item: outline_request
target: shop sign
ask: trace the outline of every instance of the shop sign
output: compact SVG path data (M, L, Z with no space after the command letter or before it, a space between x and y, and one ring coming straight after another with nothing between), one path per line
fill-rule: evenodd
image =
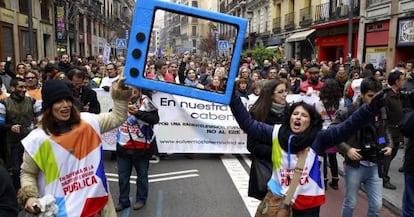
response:
M401 20L399 21L398 36L397 45L400 46L414 46L414 19L409 19L405 20Z

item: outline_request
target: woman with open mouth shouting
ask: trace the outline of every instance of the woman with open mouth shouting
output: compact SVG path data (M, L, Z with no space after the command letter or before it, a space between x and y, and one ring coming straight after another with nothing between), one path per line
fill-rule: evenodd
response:
M384 94L380 91L369 104L363 106L355 112L345 121L340 124L331 127L327 129L322 129L322 121L321 117L314 107L303 102L294 103L289 110L288 117L285 122L281 124L271 125L254 120L246 110L238 97L233 96L230 105L232 112L240 126L248 136L253 138L272 147L272 154L273 172L268 184L269 192L264 200L267 204L275 194L276 197L285 197L288 192L289 186L298 186L293 188L293 195L289 202L285 202L276 207L291 207L294 217L304 216L311 217L318 217L321 205L325 203L325 193L324 188L318 155L322 155L326 149L345 140L345 139L374 118L378 112L383 103ZM273 208L263 202L259 206L256 216L271 216L267 212ZM299 178L296 183L292 183L295 171L299 171ZM304 167L297 166L300 156L304 159Z

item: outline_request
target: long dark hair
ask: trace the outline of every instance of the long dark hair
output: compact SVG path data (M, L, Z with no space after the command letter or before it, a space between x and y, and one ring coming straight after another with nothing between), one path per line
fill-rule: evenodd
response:
M340 86L337 80L333 79L326 79L324 82L323 86L321 87L319 95L320 99L324 105L327 109L333 107L338 110L342 94L342 89L341 91Z
M256 102L251 106L250 112L253 118L258 121L265 122L268 115L271 109L272 104L273 100L273 93L276 87L281 84L285 84L287 89L288 87L289 86L285 82L278 79L270 79L272 80L267 80L263 81L263 87L261 91L260 95ZM286 105L287 107L287 102Z
M56 135L61 133L60 128L58 125L58 121L52 114L52 107L54 106L52 106L48 108L43 112L43 116L40 122L41 125L43 129L47 135ZM77 107L74 104L71 109L71 114L69 120L67 121L70 126L76 125L80 123L81 119L80 116L80 112Z

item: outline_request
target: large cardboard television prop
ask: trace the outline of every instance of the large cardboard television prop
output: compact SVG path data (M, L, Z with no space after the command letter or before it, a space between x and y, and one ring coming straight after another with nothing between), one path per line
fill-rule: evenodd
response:
M126 57L126 63L124 73L126 80L126 84L152 90L160 91L224 104L228 104L234 87L234 80L237 74L244 37L246 32L247 20L229 15L173 3L164 1L152 0L137 0L131 30ZM179 62L184 53L205 62L216 62L215 60L221 58L225 58L232 61L225 73L228 80L225 89L221 91L212 91L207 88L201 88L193 87L182 84L173 83L147 78L146 74L148 69L147 60L153 56L169 56L172 60ZM157 41L155 31L166 35L163 42L159 42L165 47L156 44ZM225 37L219 30L236 33L237 37L233 38ZM201 48L203 43L208 44L214 43L211 52ZM175 26L165 26L169 23L179 23ZM213 42L211 42L211 37L214 37Z

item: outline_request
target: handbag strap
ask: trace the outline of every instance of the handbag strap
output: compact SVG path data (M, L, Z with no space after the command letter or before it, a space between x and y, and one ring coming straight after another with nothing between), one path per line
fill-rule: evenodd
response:
M324 106L325 111L329 118L332 123L333 119L330 113L327 109L325 105L325 103L323 103L323 108Z
M130 139L134 147L134 149L138 149L137 148L135 141L134 141L130 132L128 124L127 123L127 128ZM148 142L145 135L144 134L145 139L144 150L147 150L147 144L150 144L146 142Z
M303 153L299 155L298 161L296 165L292 181L291 182L288 190L284 199L283 203L289 205L291 204L291 200L296 189L299 183L299 178L301 177L302 173L305 163L309 150L309 148L306 148Z

